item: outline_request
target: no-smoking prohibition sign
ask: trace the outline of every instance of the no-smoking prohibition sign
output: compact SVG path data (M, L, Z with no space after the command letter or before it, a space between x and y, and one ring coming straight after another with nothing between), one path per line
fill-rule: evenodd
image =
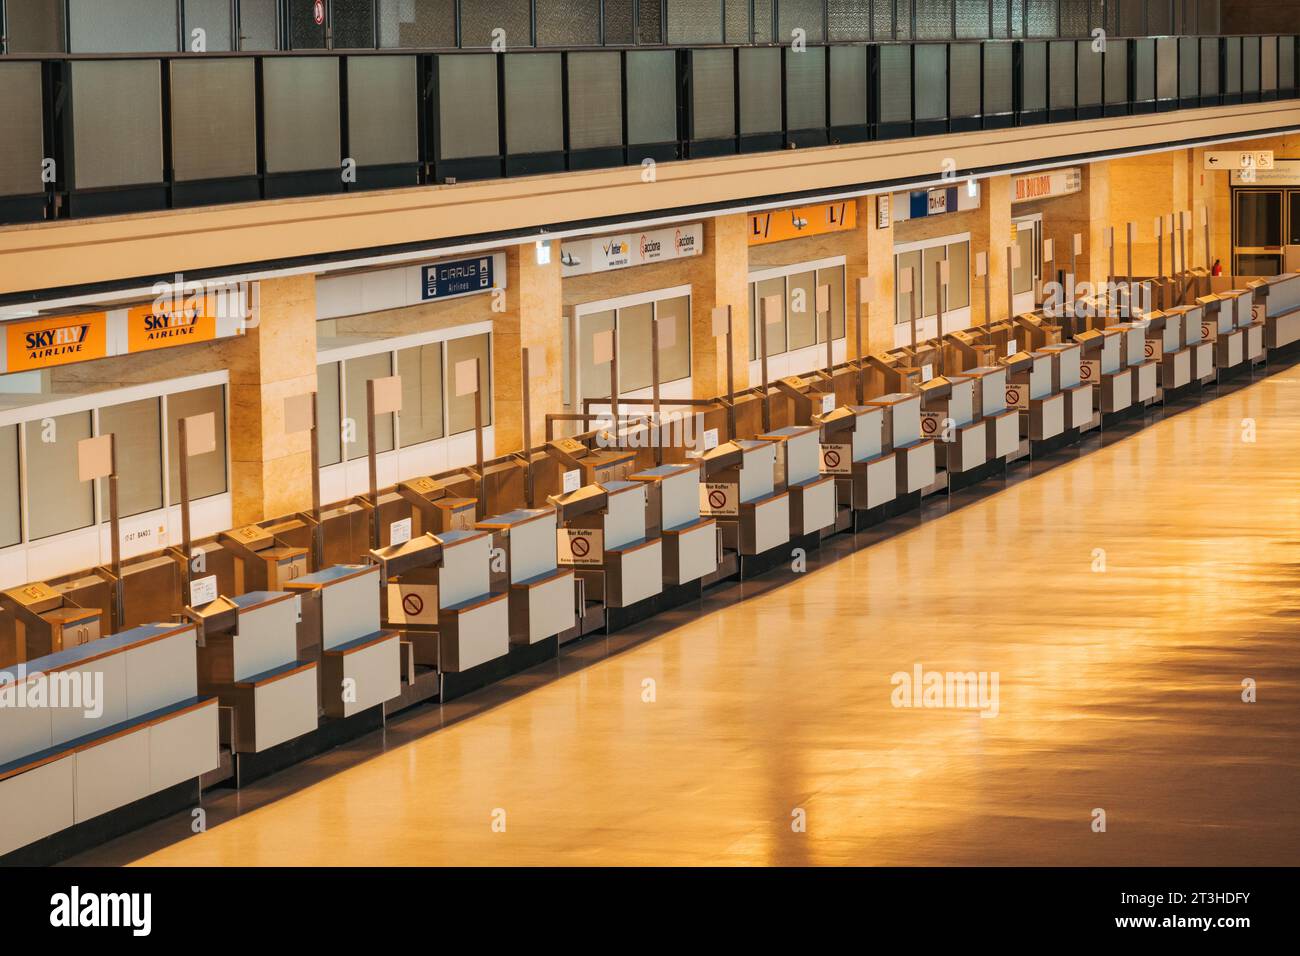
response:
M721 491L714 490L709 493L709 501L712 508L717 509L723 508L727 502L727 497L725 493Z
M584 557L588 555L590 551L590 542L585 537L576 537L571 540L571 549L574 556L579 557Z
M827 450L824 454L824 460L827 468L835 468L839 466L841 458L838 452L834 450Z
M1018 405L1020 400L1019 390L1014 387L1008 387L1006 394L1006 401L1008 405Z
M408 615L417 616L423 612L424 608L424 601L418 594L408 594L403 596L402 603L403 609Z

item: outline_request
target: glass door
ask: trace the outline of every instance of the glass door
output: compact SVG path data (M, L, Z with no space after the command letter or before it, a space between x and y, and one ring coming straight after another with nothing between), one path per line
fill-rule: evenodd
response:
M1291 202L1285 203L1283 190L1234 190L1234 274L1244 276L1268 276L1281 274L1284 251L1284 222L1291 207L1300 210ZM1300 191L1290 190L1288 196L1300 195ZM1300 220L1292 219L1299 227Z
M1042 227L1041 214L1014 220L1013 224L1016 231L1016 244L1019 249L1020 267L1011 269L1014 295L1013 307L1016 314L1032 312L1036 305L1037 292L1041 285L1043 264L1041 258L1042 240Z

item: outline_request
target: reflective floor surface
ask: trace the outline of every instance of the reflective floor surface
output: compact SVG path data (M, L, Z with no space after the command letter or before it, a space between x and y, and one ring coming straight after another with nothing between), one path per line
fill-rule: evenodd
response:
M835 539L800 572L712 591L702 603L613 638L591 637L550 664L446 708L423 707L369 737L242 791L207 795L208 831L192 836L190 814L179 815L77 859L83 863L351 865L606 864L1300 864L1300 370L1294 367L1174 415L1138 431L1131 425L945 501L865 535ZM893 674L984 673L987 707L903 707ZM1256 702L1243 701L1243 681L1254 681Z

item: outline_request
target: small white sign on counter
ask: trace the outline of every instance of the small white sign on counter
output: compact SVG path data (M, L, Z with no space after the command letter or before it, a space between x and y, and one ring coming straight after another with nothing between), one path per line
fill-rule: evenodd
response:
M828 414L834 410L835 406L835 394L824 394L822 397L822 403L821 412L823 415Z
M563 493L567 494L578 490L581 486L581 471L577 469L567 471L563 473Z
M190 584L190 607L200 607L215 601L218 596L217 576L213 575L193 580Z
M921 382L929 382L933 377L933 368L931 364L926 364L921 367Z
M390 543L395 546L409 542L412 536L412 518L406 518L390 523Z
M703 434L703 449L707 451L717 447L719 442L719 434L718 429L714 428L705 430Z

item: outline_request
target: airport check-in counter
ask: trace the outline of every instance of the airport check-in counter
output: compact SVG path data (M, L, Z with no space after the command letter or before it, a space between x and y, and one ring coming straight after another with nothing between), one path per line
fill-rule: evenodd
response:
M1065 426L1065 396L1054 389L1052 354L1045 352L1022 352L1004 358L1001 363L1008 371L1008 398L1015 397L1015 402L1008 400L1008 406L1019 409L1020 437L1033 442L1053 439L1063 433Z
M380 569L377 565L337 565L291 580L285 587L299 598L301 614L299 648L319 648L320 703L326 717L344 718L384 703L400 694L401 673L399 636L394 631L380 629Z
M397 484L395 493L409 503L414 509L411 533L411 538L428 533L438 534L454 530L471 530L475 527L477 499L472 497L464 497L451 492L446 483L427 477L417 477ZM391 536L383 545L391 544Z
M1037 313L1025 313L1014 316L1015 337L1018 347L1015 352L1035 352L1050 344L1058 344L1063 341L1064 336L1062 327L1058 322L1068 318L1063 316L1054 321L1052 317ZM1000 359L1004 353L997 354Z
M19 654L17 640L17 633L13 613L0 602L0 671L12 667L19 662Z
M807 426L812 424L814 416L829 412L836 406L836 399L832 384L828 381L822 380L811 382L799 376L789 376L775 382L776 389L789 403L791 412L789 420L792 425Z
M649 535L647 529L647 495L644 483L625 480L612 480L584 487L552 499L560 519L556 539L560 565L573 568L584 584L585 601L600 601L607 608L627 608L661 593L664 581L662 540Z
M1242 331L1244 359L1252 365L1264 361L1266 354L1266 343L1267 329L1264 314L1266 307L1264 303L1265 297L1258 297L1259 287L1268 285L1266 280L1256 280L1247 284L1246 290L1233 290L1217 293L1223 304L1221 308L1234 312L1236 327Z
M758 436L759 440L773 443L775 449L773 489L787 491L791 537L801 537L835 528L836 500L834 478L821 475L820 427L814 424L789 426L772 430Z
M1177 311L1165 312L1156 311L1144 315L1142 320L1145 324L1145 353L1148 359L1158 362L1157 382L1161 391L1168 391L1183 387L1191 381L1192 361L1192 352L1186 345L1184 322L1185 313Z
M960 474L982 466L987 458L986 426L982 420L975 420L975 390L977 382L973 377L956 374L932 378L918 387L922 402L921 437L935 441L936 463L951 473Z
M775 487L776 446L771 442L743 439L722 444L706 452L701 459L704 478L699 489L701 514L717 519L722 533L723 547L743 556L756 556L788 543L790 534L789 494Z
M416 521L416 508L414 504L396 491L385 491L379 493L377 509L372 506L368 495L359 495L354 500L366 517L368 541L372 541L370 525L377 512L378 535L380 548L409 538L414 532ZM471 508L471 517L475 516Z
M309 550L302 547L291 547L281 544L270 530L253 524L221 533L217 541L238 560L243 573L238 578L237 591L280 591L290 581L307 573Z
M1019 418L1018 409L1008 408L1007 399L1008 369L1001 365L988 365L969 368L962 374L973 382L973 412L976 418L984 423L984 432L986 459L991 460L1014 458L1020 446Z
M1082 332L1075 338L1082 348L1081 379L1090 384L1097 390L1097 409L1105 415L1125 410L1132 404L1132 371L1123 363L1124 339L1124 330L1112 327L1101 329L1090 329Z
M921 397L919 393L892 393L867 400L867 406L881 409L883 413L883 450L893 454L896 468L897 496L917 494L935 482L937 464L935 443L921 436Z
M195 628L192 624L149 624L29 661L26 674L0 674L5 694L31 694L28 683L63 674L71 685L94 682L98 691L94 711L78 700L75 706L0 707L0 856L201 776L219 766L218 700L198 696Z
M532 645L572 629L575 624L575 572L570 568L558 569L557 554L557 517L555 508L519 509L485 519L477 524L478 529L492 535L491 548L501 550L505 557L505 568L499 572L492 566L492 591L508 593L509 641L517 645Z
M100 609L79 608L48 584L36 582L21 587L10 589L0 594L0 604L12 635L13 663L27 662L91 643L102 636ZM0 659L6 655L0 650Z
M621 448L589 448L581 441L571 438L562 438L547 442L545 449L548 455L555 459L565 471L577 470L580 474L580 486L600 485L608 481L623 480L635 469L636 450Z
M1045 346L1041 351L1051 358L1052 391L1063 396L1064 427L1065 431L1086 430L1094 426L1096 416L1093 401L1093 388L1081 381L1082 347L1076 342L1064 342L1058 344Z
M1196 300L1202 311L1201 325L1202 341L1213 343L1215 369L1230 371L1245 362L1246 332L1238 326L1236 317L1237 297L1227 298L1216 295L1205 295Z
M702 465L697 461L648 468L632 474L630 480L644 484L647 497L647 533L652 536L658 535L662 542L663 575L665 587L680 586L712 575L718 569L721 540L716 519L702 517L700 493Z
M880 407L851 405L838 408L821 418L821 473L836 478L838 504L854 512L868 512L896 500L898 475L893 453L884 451L884 409Z
M1212 380L1216 375L1213 337L1206 337L1207 330L1203 328L1205 309L1201 304L1175 306L1164 310L1166 315L1179 315L1186 347L1191 352L1191 364L1190 380L1203 383ZM1215 325L1217 330L1217 319Z
M1282 275L1267 278L1254 288L1254 304L1261 307L1265 325L1265 347L1270 350L1284 348L1300 341L1300 274L1287 273Z
M1158 362L1153 358L1148 357L1146 340L1147 328L1146 323L1141 321L1119 322L1110 327L1120 330L1121 350L1121 365L1130 370L1131 404L1144 405L1155 401L1158 391Z
M287 591L256 591L230 598L223 595L204 605L187 609L185 615L199 630L198 683L200 693L217 697L223 708L230 708L231 719L221 725L222 741L235 753L258 753L316 730L319 723L318 662L300 658L298 644L299 597Z
M944 369L955 369L964 372L974 368L987 367L996 360L996 345L986 339L981 326L949 333L944 336Z

